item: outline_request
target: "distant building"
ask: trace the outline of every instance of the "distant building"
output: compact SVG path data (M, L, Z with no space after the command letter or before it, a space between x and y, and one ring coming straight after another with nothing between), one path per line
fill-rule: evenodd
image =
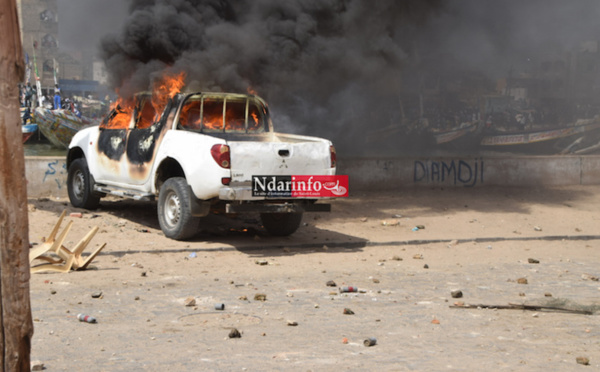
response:
M17 0L17 4L19 11L19 19L23 48L25 54L24 58L27 57L31 66L31 76L30 81L34 82L35 77L34 54L36 62L39 77L43 87L54 86L54 71L55 61L59 53L58 28L58 11L57 0Z
M55 73L63 95L75 95L105 97L107 90L104 85L107 81L107 75L103 62L95 60L92 51L88 50L69 52L60 49L58 32L60 24L58 17L58 0L16 0L19 12L19 21L24 52L23 58L28 59L31 70L29 82L33 83L35 79L34 53L43 93L52 96L55 83L54 78Z

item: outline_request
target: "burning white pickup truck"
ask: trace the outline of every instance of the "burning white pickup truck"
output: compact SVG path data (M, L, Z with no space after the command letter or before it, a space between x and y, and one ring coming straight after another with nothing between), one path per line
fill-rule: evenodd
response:
M100 125L82 130L75 135L70 144L67 157L68 177L67 186L71 204L76 207L94 209L99 205L100 199L108 194L143 200L158 200L158 219L162 230L167 237L179 240L191 238L198 229L201 217L208 215L214 209L229 213L258 212L267 231L273 235L290 235L300 227L303 211L330 211L330 204L315 203L320 199L347 195L347 179L336 175L336 153L331 141L314 137L278 133L274 131L267 104L256 95L220 93L175 94L169 99L160 101L151 94L138 94L128 108L117 107Z

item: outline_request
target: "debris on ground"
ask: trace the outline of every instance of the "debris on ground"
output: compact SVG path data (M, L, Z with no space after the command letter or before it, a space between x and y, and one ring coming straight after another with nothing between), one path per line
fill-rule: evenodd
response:
M376 338L368 338L363 341L364 346L369 347L376 345L377 341Z
M476 309L487 309L510 310L518 310L541 311L556 312L577 314L588 315L592 315L594 312L587 310L580 310L563 307L551 306L532 305L516 304L510 303L507 305L497 305L475 304L463 304L459 306L455 305L449 308Z
M228 337L231 338L241 338L241 334L238 329L234 328L233 327L229 333Z
M577 357L576 360L577 363L583 365L589 365L589 358L579 356L581 357Z
M39 245L29 251L29 261L31 266L30 273L37 273L45 271L64 273L74 270L85 270L88 266L106 245L106 243L102 245L84 259L81 255L99 229L100 228L96 226L78 242L72 250L64 246L64 241L73 224L71 220L62 232L57 236L59 230L63 220L66 215L66 210L63 211L49 236ZM36 259L46 262L35 266L32 263Z
M103 291L96 291L98 292L93 292L91 295L92 298L102 298L103 293L101 292Z
M452 298L462 298L463 296L463 294L461 290L455 290L451 291L451 294Z
M187 307L191 307L196 305L196 301L194 297L189 297L184 300L184 305Z

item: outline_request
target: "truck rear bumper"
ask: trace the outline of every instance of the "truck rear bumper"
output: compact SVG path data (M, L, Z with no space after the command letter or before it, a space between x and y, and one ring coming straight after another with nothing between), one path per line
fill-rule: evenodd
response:
M272 199L261 196L253 196L251 186L247 185L239 185L235 186L227 186L220 189L219 194L219 199L226 202L226 213L247 213L251 212L258 213L292 213L315 212L331 212L331 204L318 204L314 203L314 199L292 198L282 198Z

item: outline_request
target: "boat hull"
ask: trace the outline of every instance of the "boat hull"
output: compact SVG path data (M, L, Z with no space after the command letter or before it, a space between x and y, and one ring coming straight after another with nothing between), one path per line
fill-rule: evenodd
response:
M99 124L84 117L80 118L69 111L60 109L58 110L51 110L40 107L35 110L35 120L41 132L53 146L61 148L67 149L72 138L79 130L91 125L97 125Z
M501 151L505 150L512 151L521 151L529 149L553 151L556 152L554 145L560 141L571 137L580 136L585 136L600 131L600 121L596 119L581 120L569 127L555 128L544 130L537 130L524 132L502 133L487 134L482 137L480 144L482 148Z
M28 140L37 132L38 128L37 124L23 124L22 127L23 143L24 143Z

